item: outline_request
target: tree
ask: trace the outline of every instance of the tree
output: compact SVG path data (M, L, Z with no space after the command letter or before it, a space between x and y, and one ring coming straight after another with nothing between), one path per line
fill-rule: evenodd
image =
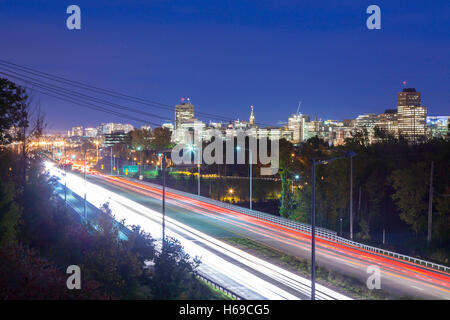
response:
M149 150L151 146L152 131L145 129L136 129L130 132L131 140L131 145L132 149L137 150L140 148L140 150Z
M23 120L27 118L27 104L28 96L23 88L8 80L9 79L0 78L0 145L6 145L10 143L14 140L14 136L10 133L15 133L16 129L23 126L28 126L28 123Z
M150 145L153 150L160 151L172 148L173 146L171 142L171 133L170 129L163 127L158 127L153 130L153 136Z
M188 254L183 249L179 241L173 238L168 238L164 245L164 249L156 257L154 261L151 286L154 298L167 300L172 299L176 299L189 298L190 291L197 281L193 273L201 261L196 259L192 260Z
M424 162L418 162L407 168L395 170L390 177L395 192L392 194L392 198L395 200L400 212L399 216L404 221L413 229L416 234L425 230L427 218L427 192L429 188L429 166Z
M281 181L281 188L280 211L280 215L286 217L290 215L292 210L292 200L291 202L292 195L288 192L289 188L288 183L289 185L289 174L291 170L293 158L292 156L294 150L292 144L284 139L281 139L279 143L279 174Z

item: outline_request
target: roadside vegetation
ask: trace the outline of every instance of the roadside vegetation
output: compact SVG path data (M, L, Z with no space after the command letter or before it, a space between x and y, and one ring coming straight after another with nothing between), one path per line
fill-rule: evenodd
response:
M163 251L157 251L153 237L136 226L132 226L125 241L118 236L123 223L114 222L114 216L107 204L103 205L96 221L83 222L79 216L68 210L54 193L55 180L47 175L43 167L44 156L41 152L28 150L27 142L30 137L40 137L45 126L41 114L33 109L25 91L6 79L0 79L0 300L35 299L207 299L223 299L222 295L213 290L195 276L195 270L200 262L186 254L178 241L168 238ZM68 277L67 266L78 265L81 271L81 290L68 290L66 283Z

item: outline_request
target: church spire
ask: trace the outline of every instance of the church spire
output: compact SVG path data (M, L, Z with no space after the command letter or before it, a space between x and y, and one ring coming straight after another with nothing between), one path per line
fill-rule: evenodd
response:
M253 108L254 108L253 105L250 106L251 110L251 115L250 113L249 123L250 125L254 125L254 120L255 120Z

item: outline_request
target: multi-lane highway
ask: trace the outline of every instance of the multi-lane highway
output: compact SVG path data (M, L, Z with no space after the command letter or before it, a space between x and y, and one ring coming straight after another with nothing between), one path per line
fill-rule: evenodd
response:
M166 195L167 207L166 213L169 218L213 239L238 236L252 239L284 252L303 258L310 259L310 235L269 222L261 220L227 209L173 193L167 191ZM341 273L354 276L365 282L368 277L367 268L373 265L379 266L381 273L381 288L399 295L432 299L450 299L450 276L446 273L420 266L393 258L376 254L319 238L316 245L317 251L316 255L318 264ZM89 176L88 181L93 184L146 208L157 212L161 212L161 190L149 184L116 177L110 177L99 174ZM298 298L304 298L309 294L306 288ZM264 279L268 275L262 270L260 277ZM216 249L219 253L223 249Z
M202 262L199 268L198 272L219 283L235 293L247 299L309 299L310 291L310 281L276 266L248 254L186 224L170 217L170 213L166 220L166 235L176 238L180 241L185 249L190 255L200 257ZM139 225L157 239L161 232L161 216L160 212L138 202L130 195L124 195L109 188L104 188L101 184L107 181L99 177L90 176L89 181L85 183L78 175L67 173L66 180L61 171L48 164L48 168L52 174L58 177L62 184L67 183L67 188L79 197L69 196L68 201L70 206L83 208L81 199L86 191L86 199L94 209L107 201L117 220L126 219L126 225ZM321 299L349 299L348 297L325 287L316 285L316 298Z

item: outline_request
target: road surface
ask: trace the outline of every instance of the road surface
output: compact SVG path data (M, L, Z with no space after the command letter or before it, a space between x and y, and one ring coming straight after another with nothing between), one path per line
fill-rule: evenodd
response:
M316 244L317 253L316 258L319 265L339 272L343 274L354 276L365 282L368 277L367 268L372 265L379 266L381 273L381 288L398 295L403 295L428 299L450 299L450 275L446 273L393 258L338 244L322 239L317 239ZM230 237L246 237L300 258L310 259L310 236L305 233L287 228L270 222L264 221L236 212L169 192L166 194L167 206L166 215L215 238ZM161 212L161 190L143 182L131 181L122 178L99 175L89 176L89 181L152 209Z

